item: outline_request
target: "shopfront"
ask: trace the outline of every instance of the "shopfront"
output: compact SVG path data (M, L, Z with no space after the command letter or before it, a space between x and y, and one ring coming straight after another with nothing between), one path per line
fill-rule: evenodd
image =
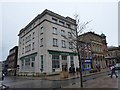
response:
M85 59L83 60L82 58L82 70L84 71L93 69L92 68L92 59Z

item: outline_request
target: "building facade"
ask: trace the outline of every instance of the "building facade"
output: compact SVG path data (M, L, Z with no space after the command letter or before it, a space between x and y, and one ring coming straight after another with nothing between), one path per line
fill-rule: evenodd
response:
M11 50L10 48L9 54L6 61L6 67L8 72L7 73L8 75L12 75L16 76L17 65L18 51L18 46L13 47Z
M71 33L70 35L71 30L75 31L76 27L76 21L73 19L69 17L64 17L60 15L46 9L40 14L33 19L25 28L21 29L18 36L19 36L19 44L18 57L19 71L20 73L24 72L31 73L45 73L50 74L48 73L58 72L62 71L63 67L66 66L68 71L71 64L72 62L76 68L77 67L79 66L77 56L77 54L74 49L73 51L73 43L64 38L66 37L70 37Z
M84 42L82 41L78 44L80 45L79 49L80 51L80 55L82 63L82 69L83 71L92 70L92 54L91 49L90 45L91 47L90 43Z
M85 33L79 36L79 40L85 43L89 43L87 47L88 49L87 53L84 53L84 60L86 60L86 58L90 58L88 59L89 61L89 65L86 66L89 67L93 69L97 68L96 67L96 65L100 65L101 70L102 69L107 67L106 60L105 61L105 56L107 52L107 48L106 37L104 34L99 35L94 33L95 32L89 32ZM81 45L80 43L79 45ZM85 45L84 47L86 47Z
M120 47L108 47L108 51L106 57L105 57L108 62L108 65L114 63L112 62L116 63L120 63Z

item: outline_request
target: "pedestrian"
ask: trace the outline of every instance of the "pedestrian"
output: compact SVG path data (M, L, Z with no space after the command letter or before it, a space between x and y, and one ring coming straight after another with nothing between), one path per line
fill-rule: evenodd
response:
M118 77L115 71L115 65L113 61L113 64L110 65L111 73L111 77L112 79L113 73L116 77L117 79Z
M98 64L98 70L100 73L101 69L100 64Z
M99 68L97 63L96 62L96 68L98 72L99 70Z
M76 72L78 76L79 70L79 69L80 68L76 67Z
M75 67L72 68L73 75L75 75Z
M2 71L2 79L3 81L5 76L4 71Z
M72 69L73 68L69 67L69 73L72 73Z

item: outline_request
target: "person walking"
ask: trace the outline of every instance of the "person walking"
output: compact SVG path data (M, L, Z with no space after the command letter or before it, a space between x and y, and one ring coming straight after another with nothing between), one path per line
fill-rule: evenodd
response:
M111 73L111 77L112 79L113 73L116 77L117 79L118 77L115 71L115 65L113 61L113 64L110 65Z
M79 73L79 69L80 68L76 67L76 72L78 76Z

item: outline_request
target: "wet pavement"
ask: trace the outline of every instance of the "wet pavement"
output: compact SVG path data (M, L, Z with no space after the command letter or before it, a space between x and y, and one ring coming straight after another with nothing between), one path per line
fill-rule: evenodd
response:
M118 79L114 77L115 78L110 78L110 76L105 76L92 80L87 81L83 83L83 88L119 88L118 83ZM75 84L63 87L64 88L80 88L80 83L75 83Z
M80 88L77 86L80 86L80 79L79 77L75 77L63 80L56 79L60 76L51 76L45 79L44 77L44 79L39 77L21 77L15 76L17 77L13 76L8 76L6 77L5 78L3 82L3 84L10 87L11 88L63 88L67 87L71 88L75 87L73 88ZM104 73L106 72L102 73L100 75L100 73L92 75L89 75L83 78L84 83L83 81L85 87L90 87L88 86L95 87L94 85L96 84L97 86L97 84L100 85L99 82L99 81L101 82L105 82L103 81L107 80L107 82L114 82L114 85L116 81L117 83L116 78L114 81L114 77L112 80L108 75L108 72ZM118 86L117 84L116 88ZM112 86L111 84L110 86Z
M114 75L112 79L110 76L111 75L99 77L95 79L91 80L89 80L83 83L83 88L116 88L120 89L120 72L117 73L118 77L117 79ZM72 84L68 86L62 87L65 88L80 88L80 83L74 83L76 84Z

